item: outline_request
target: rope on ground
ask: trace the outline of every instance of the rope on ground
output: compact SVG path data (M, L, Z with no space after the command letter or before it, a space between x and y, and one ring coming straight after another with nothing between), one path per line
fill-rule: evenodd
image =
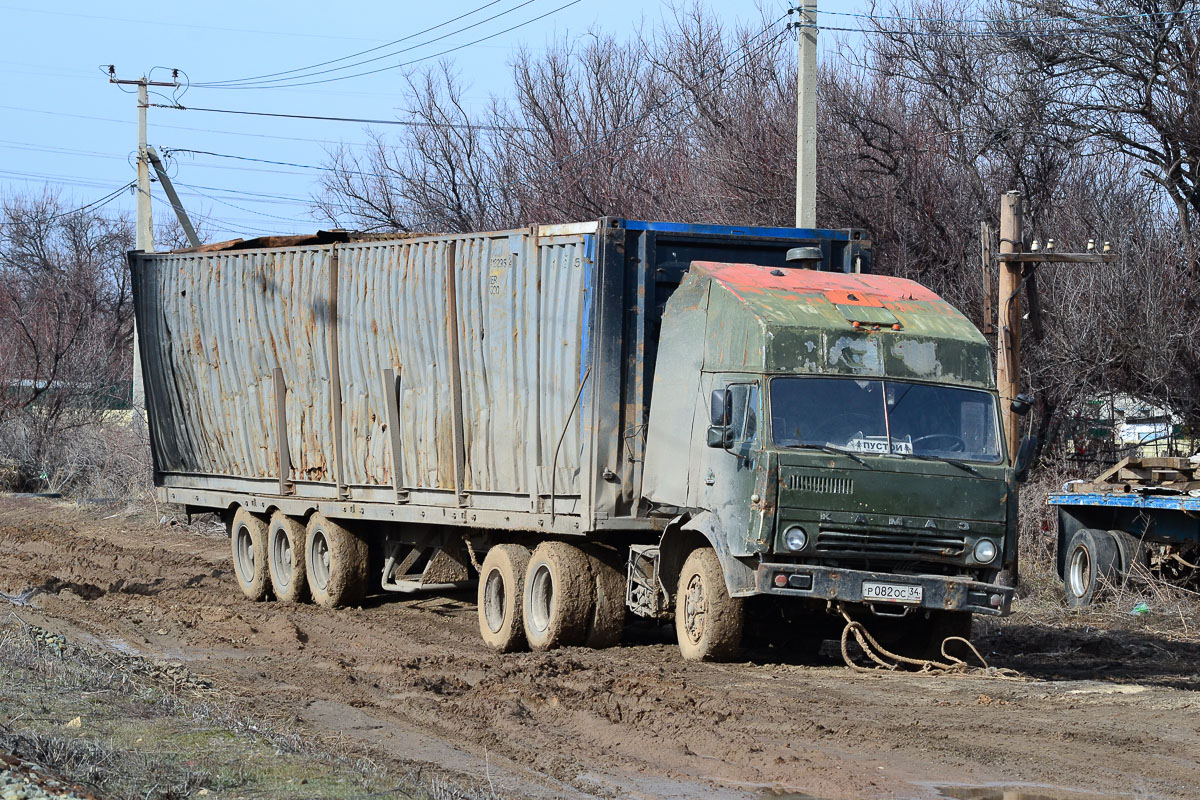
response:
M880 669L894 671L906 666L916 668L919 672L934 674L967 673L973 669L967 661L947 653L947 645L953 642L959 642L966 646L979 662L981 670L1004 677L1017 675L1011 670L994 670L969 640L956 636L947 637L941 642L940 651L943 661L932 659L907 657L889 651L877 641L860 621L852 619L843 606L839 603L838 610L846 622L841 638L841 653L845 664L859 673L869 673ZM849 653L849 640L852 635L866 656L874 663L874 667L863 666L854 662Z

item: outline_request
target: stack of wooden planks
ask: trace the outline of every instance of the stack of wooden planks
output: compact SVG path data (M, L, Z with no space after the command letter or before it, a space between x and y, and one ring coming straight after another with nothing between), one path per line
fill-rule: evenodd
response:
M1174 494L1186 494L1200 490L1200 463L1186 458L1138 458L1130 457L1122 460L1090 482L1079 482L1071 484L1071 491L1078 493L1109 493L1132 492Z

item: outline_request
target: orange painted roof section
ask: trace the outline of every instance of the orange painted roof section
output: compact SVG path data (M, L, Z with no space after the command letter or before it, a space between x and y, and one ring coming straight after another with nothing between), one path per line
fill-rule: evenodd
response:
M692 266L732 288L748 293L763 291L829 295L837 303L878 306L881 302L914 301L942 301L938 295L922 285L906 279L877 275L828 272L800 268L772 268L759 265L696 261ZM783 276L771 275L773 269L784 272Z

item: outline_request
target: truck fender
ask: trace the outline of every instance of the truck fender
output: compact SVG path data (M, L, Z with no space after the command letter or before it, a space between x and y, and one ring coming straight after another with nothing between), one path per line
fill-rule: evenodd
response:
M705 546L711 546L716 552L723 571L727 588L731 596L736 597L753 594L756 587L756 573L755 568L730 554L726 538L715 515L707 511L702 511L692 516L681 515L671 521L660 539L658 575L660 583L668 598L674 598L677 588L678 578L685 560L692 551Z

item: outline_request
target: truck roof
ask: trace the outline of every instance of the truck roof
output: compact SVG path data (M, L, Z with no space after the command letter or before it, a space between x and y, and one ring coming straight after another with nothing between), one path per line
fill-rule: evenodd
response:
M689 281L708 286L709 331L705 369L746 369L773 372L860 375L926 380L991 388L995 387L988 344L981 333L964 315L928 288L909 280L885 276L826 272L800 268L779 269L756 265L693 261ZM748 314L758 320L757 332L748 332L744 340L740 335L713 336L713 322Z

